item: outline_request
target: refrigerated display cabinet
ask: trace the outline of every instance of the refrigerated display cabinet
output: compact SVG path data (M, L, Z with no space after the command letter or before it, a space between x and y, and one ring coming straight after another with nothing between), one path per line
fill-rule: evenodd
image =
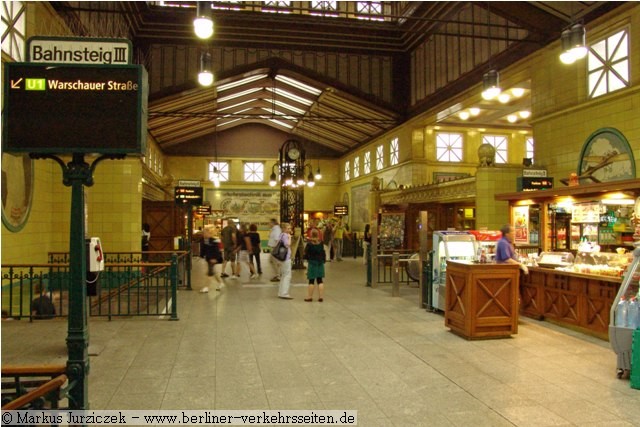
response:
M437 310L444 311L445 307L446 265L446 260L462 260L473 261L477 253L477 243L474 235L466 231L435 231L433 234L433 250L434 252L432 266L432 299L433 309Z
M622 283L610 310L609 339L612 348L617 355L617 375L619 379L631 370L631 355L632 339L634 331L640 325L629 322L627 316L621 316L619 312L622 309L621 300L629 301L634 296L639 297L640 267L640 245L633 250L633 261L628 267L623 277ZM617 324L623 322L624 320L625 324Z

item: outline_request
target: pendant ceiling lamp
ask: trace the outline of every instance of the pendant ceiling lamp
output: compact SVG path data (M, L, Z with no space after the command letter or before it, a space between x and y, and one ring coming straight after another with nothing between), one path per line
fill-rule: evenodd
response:
M569 28L564 30L561 35L561 40L562 52L559 57L562 63L567 64L572 64L578 60L584 58L588 52L586 45L586 30L583 24L575 24Z
M212 63L211 54L208 52L202 52L201 57L200 66L200 70L198 76L198 82L203 86L207 87L213 85L214 78L212 68Z
M194 26L194 31L197 37L203 39L207 39L212 36L214 31L213 26L211 2L206 2L197 1L196 6L197 10L196 17L193 22Z
M488 100L494 99L500 95L501 91L499 80L499 74L497 70L493 69L483 75L483 90L482 95L483 99Z

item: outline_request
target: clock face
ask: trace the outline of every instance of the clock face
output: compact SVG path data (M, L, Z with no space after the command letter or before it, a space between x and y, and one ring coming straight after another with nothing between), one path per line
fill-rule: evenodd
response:
M295 160L297 160L300 156L300 151L296 148L292 148L288 150L287 155L290 159Z

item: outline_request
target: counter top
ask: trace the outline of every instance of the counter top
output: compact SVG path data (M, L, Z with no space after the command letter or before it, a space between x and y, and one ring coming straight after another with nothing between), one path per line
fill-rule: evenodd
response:
M567 276L577 277L594 280L593 279L615 283L620 284L622 281L622 277L615 277L611 276L597 275L581 273L565 271L547 268L539 267L528 267L529 271L537 271L549 274L550 273Z
M476 261L458 260L447 260L447 263L453 263L464 266L485 267L491 267L492 269L499 268L519 268L519 265L506 263L499 263L491 262L481 263Z

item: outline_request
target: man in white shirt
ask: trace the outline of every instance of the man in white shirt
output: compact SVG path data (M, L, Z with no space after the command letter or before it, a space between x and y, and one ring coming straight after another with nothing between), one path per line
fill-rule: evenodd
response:
M268 245L271 249L275 248L282 233L282 231L277 219L273 218L270 221L271 226L271 230L269 236ZM281 266L279 262L273 256L269 256L270 263L276 275L270 281L274 282L280 281L280 276Z

